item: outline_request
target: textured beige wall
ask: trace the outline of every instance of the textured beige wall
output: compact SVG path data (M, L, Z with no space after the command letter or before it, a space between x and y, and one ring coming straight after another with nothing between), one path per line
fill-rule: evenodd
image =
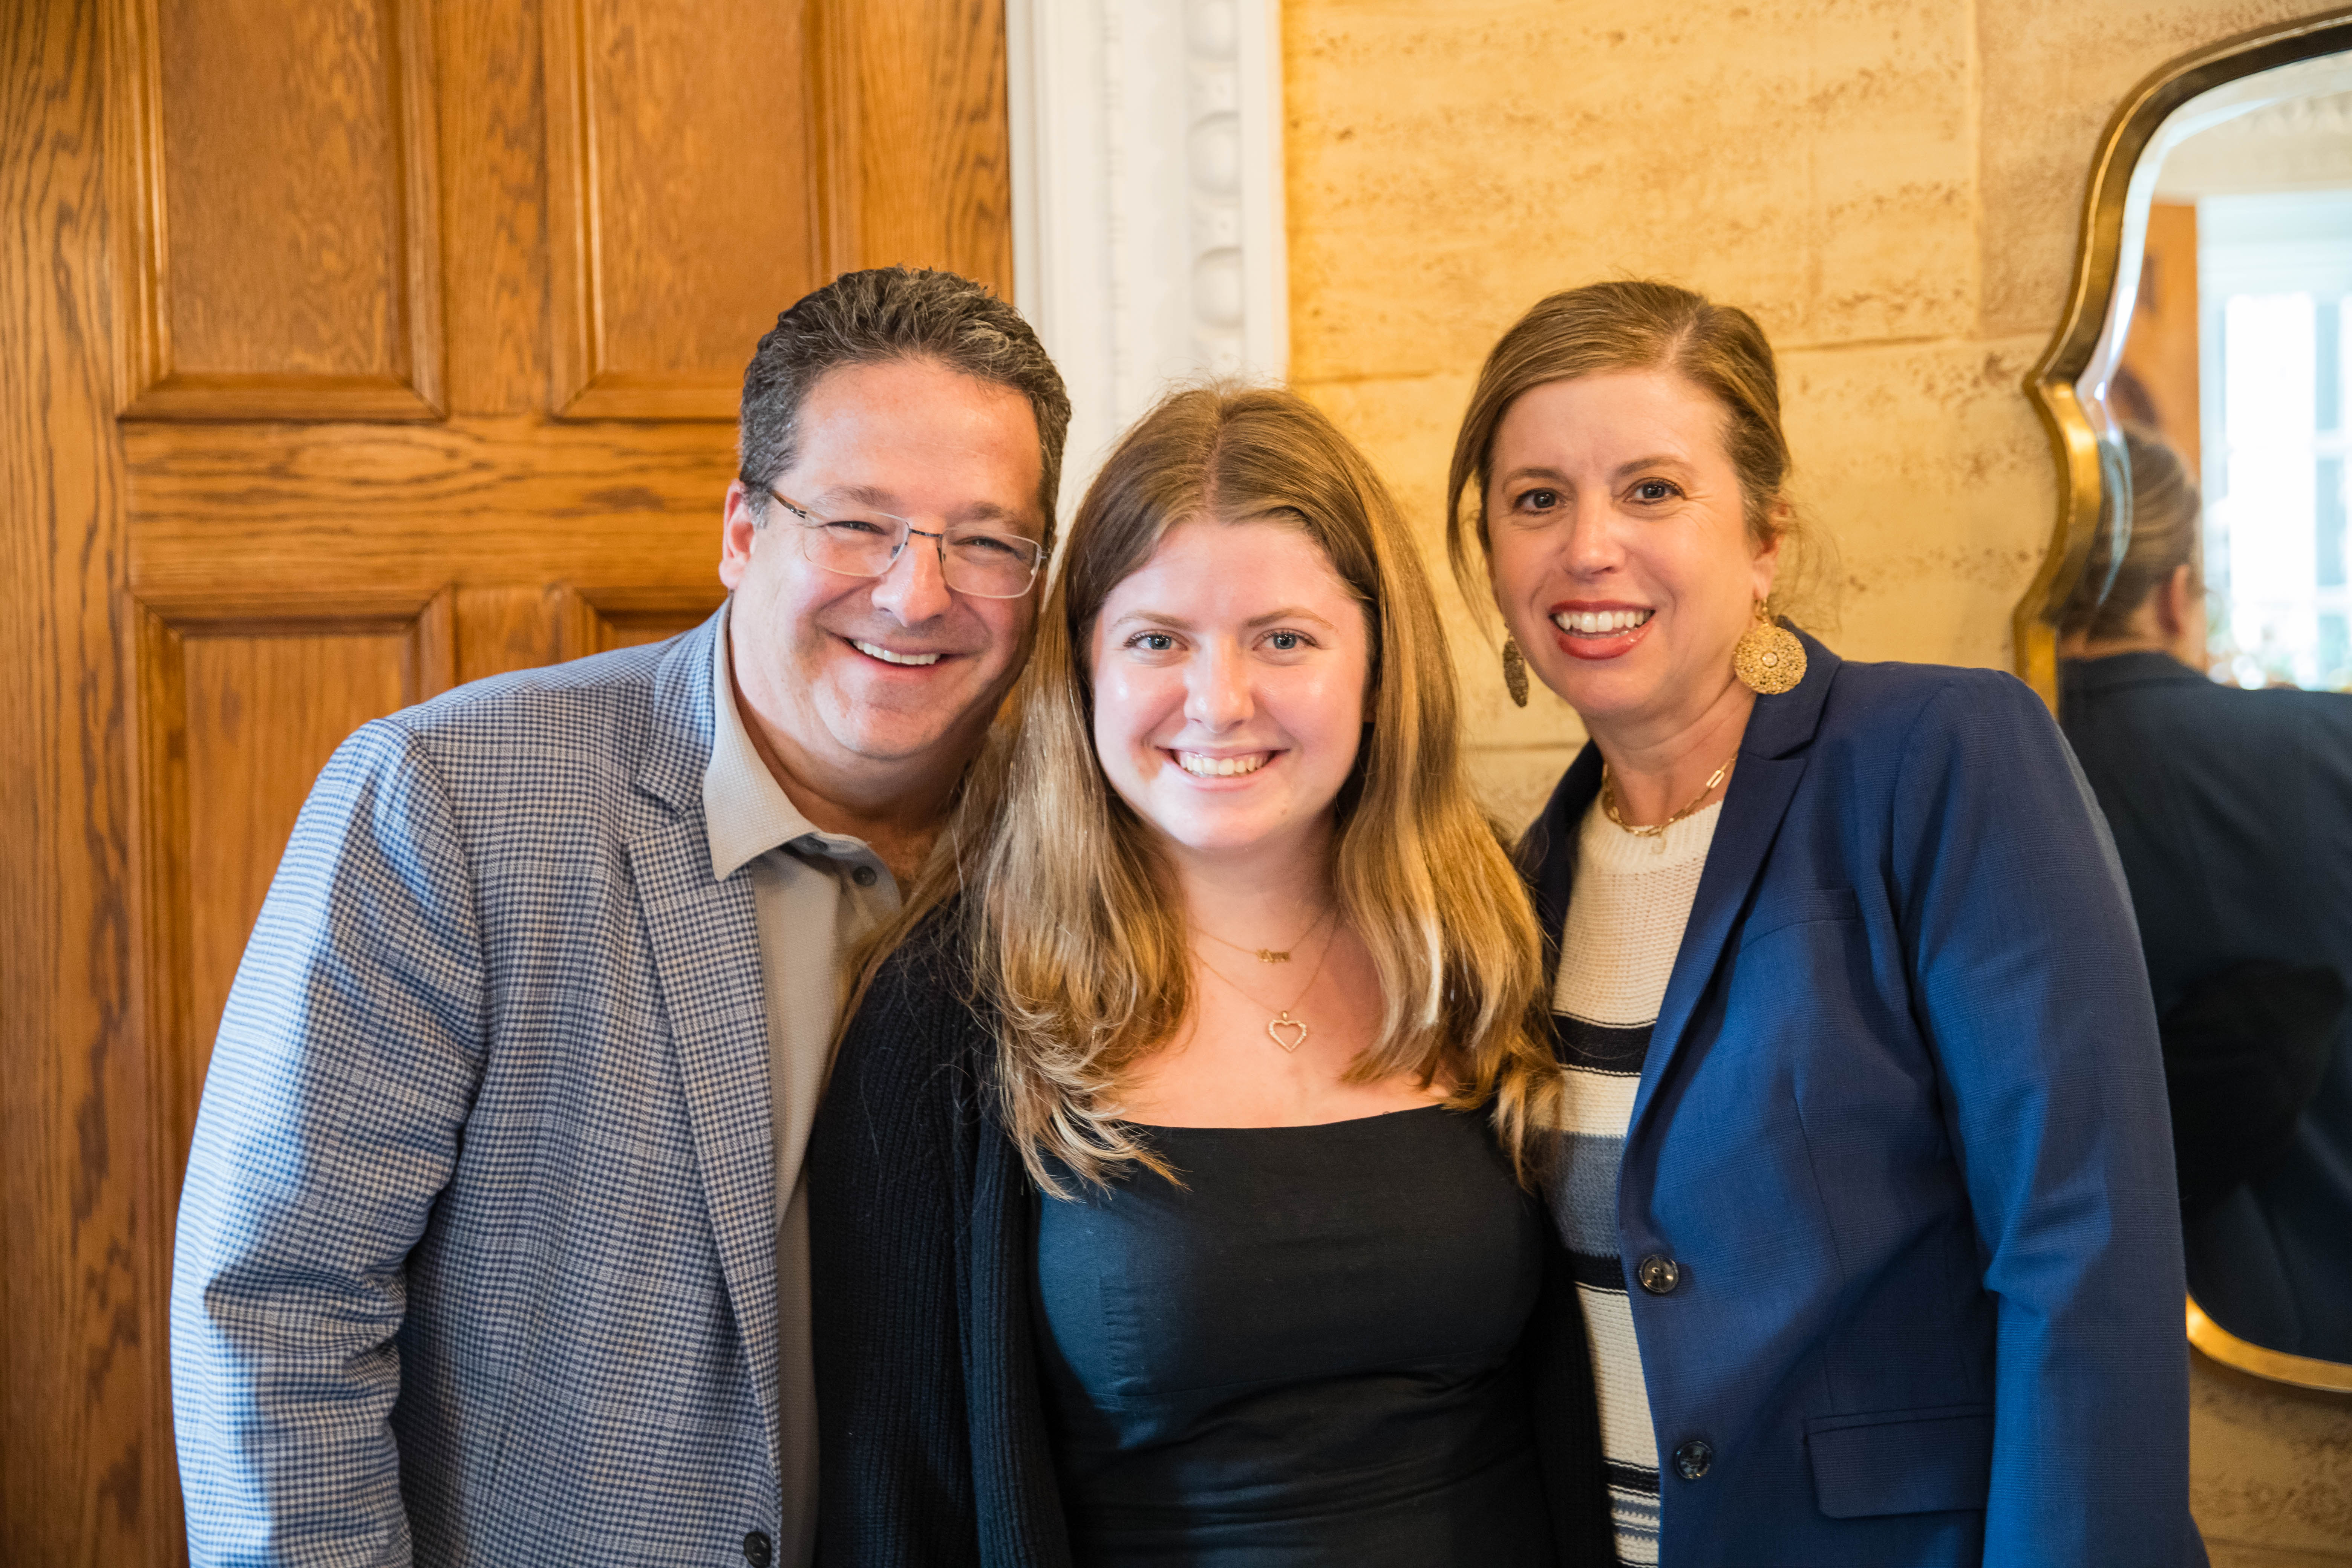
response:
M1606 276L1667 277L1755 311L1781 352L1800 501L1841 547L1841 615L1823 631L1848 657L2008 665L2008 616L2040 558L2056 504L2047 445L2020 384L2055 325L2070 273L2084 171L2113 104L2145 72L2190 47L2309 9L2290 0L1692 0L1668 8L1626 0L1289 0L1284 10L1295 378L1375 453L1436 552L1444 465L1474 369L1500 330L1545 291ZM1509 709L1494 666L1495 641L1453 600L1483 783L1506 816L1528 816L1579 739L1572 715L1541 690L1526 714Z
M2170 58L2219 37L2319 8L2289 0L1686 0L1672 7L1628 0L1286 0L1284 14L1295 378L1382 464L1440 565L1444 470L1474 369L1500 330L1543 292L1606 276L1663 276L1755 311L1780 351L1801 505L1836 539L1843 556L1842 614L1828 639L1848 657L2009 665L2008 616L2038 562L2055 508L2053 463L2021 382L2054 329L2071 274L2085 172L2108 114L2134 81ZM2222 1568L2352 1558L2352 1401L2293 1394L2201 1364L2196 1385L2196 1503ZM1540 688L1524 714L1504 698L1493 647L1448 588L1482 782L1498 813L1524 821L1574 752L1574 716Z

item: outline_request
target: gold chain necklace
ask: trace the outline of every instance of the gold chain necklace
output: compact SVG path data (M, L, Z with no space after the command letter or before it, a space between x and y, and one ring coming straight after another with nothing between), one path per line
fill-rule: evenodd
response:
M1251 953L1260 962L1265 963L1289 963L1293 952L1336 912L1336 904L1327 907L1299 936L1283 949L1252 948L1230 941L1194 924L1192 929L1213 941L1240 952Z
M1305 985L1288 1006L1279 1009L1265 1026L1269 1037L1286 1053L1294 1054L1304 1044L1309 1028L1304 1020L1293 1016L1293 1012L1311 991L1324 968L1337 934L1336 930L1326 939L1315 970ZM1266 1005L1212 963L1196 950L1193 954L1202 966L1245 999L1261 1007ZM1295 1037L1286 1039L1282 1032L1286 1029L1296 1030Z
M1602 810L1610 821L1627 833L1639 837L1658 837L1672 826L1692 816L1701 808L1707 798L1725 780L1737 760L1736 752L1709 776L1702 789L1688 804L1660 823L1653 825L1631 825L1623 819L1617 801L1612 772L1604 762L1601 795Z

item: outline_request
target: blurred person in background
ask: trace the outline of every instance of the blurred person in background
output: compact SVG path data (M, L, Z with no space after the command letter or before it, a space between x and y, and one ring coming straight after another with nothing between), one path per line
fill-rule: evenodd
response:
M2200 495L2178 454L2157 435L2131 428L2125 435L2131 488L2130 533L2120 560L2103 533L2062 621L2061 721L2107 817L2131 891L2164 1043L2182 1195L2189 1287L2202 1310L2225 1330L2267 1348L2337 1363L2352 1361L2352 1018L2345 980L2352 972L2352 695L2284 688L2249 691L2209 679Z

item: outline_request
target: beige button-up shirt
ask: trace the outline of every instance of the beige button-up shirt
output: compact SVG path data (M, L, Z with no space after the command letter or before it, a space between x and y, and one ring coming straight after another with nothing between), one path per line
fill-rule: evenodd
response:
M704 779L704 802L713 876L721 880L748 867L754 900L771 1068L777 1185L777 1285L782 1515L777 1561L784 1568L806 1568L813 1559L817 1483L816 1436L809 1321L807 1198L802 1162L831 1057L846 959L858 939L898 909L900 896L893 877L869 846L856 838L821 832L794 806L760 757L737 707L730 658L731 603L714 642L714 746Z

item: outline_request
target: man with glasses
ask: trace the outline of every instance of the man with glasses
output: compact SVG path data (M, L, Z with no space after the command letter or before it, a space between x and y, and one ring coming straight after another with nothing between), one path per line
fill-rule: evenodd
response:
M801 1155L828 1063L847 956L928 854L963 773L1029 649L1070 406L1058 376L1016 311L954 275L892 268L845 275L784 311L746 372L740 478L726 493L719 574L731 597L705 626L667 643L479 683L362 729L336 753L308 802L246 953L210 1066L180 1212L173 1309L175 1426L194 1563L809 1563L816 1500Z

